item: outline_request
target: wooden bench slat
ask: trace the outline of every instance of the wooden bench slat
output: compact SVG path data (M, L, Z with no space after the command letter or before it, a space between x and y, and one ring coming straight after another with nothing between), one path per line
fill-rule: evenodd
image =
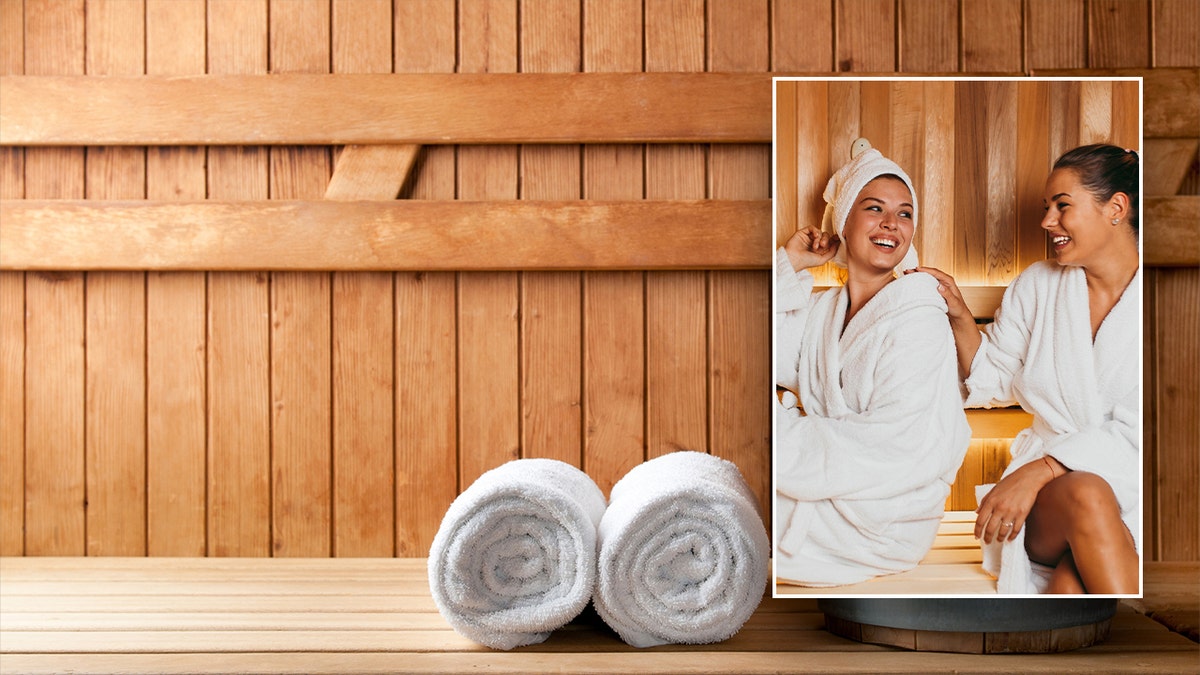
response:
M309 201L197 202L0 200L0 270L243 270L344 271L706 269L743 269L766 266L770 257L770 200L562 202L512 201Z
M418 74L306 74L167 76L0 76L0 143L7 145L327 145L333 144L682 143L771 141L772 80L770 73L582 73L462 74L426 73Z

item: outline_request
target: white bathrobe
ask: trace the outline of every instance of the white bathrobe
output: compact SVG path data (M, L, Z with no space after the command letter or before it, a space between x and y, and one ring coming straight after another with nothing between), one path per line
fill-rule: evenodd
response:
M988 326L966 383L969 394L966 404L970 407L1019 404L1034 417L1033 426L1020 432L1011 445L1012 460L1004 474L1048 454L1071 470L1092 472L1105 479L1114 490L1124 520L1140 550L1141 515L1140 424L1141 384L1139 338L1142 322L1140 269L1092 338L1088 294L1084 270L1045 260L1031 266L1008 286L994 322ZM999 593L1037 593L1045 588L1046 569L1031 563L1025 553L1023 530L1014 541L984 545L984 568L997 577Z
M776 382L797 392L806 414L777 404L775 412L776 578L815 587L847 584L914 568L933 545L949 489L967 449L971 434L963 411L953 339L935 278L920 272L889 282L842 330L849 300L844 286L812 296L813 277L806 270L796 274L781 248L776 256Z

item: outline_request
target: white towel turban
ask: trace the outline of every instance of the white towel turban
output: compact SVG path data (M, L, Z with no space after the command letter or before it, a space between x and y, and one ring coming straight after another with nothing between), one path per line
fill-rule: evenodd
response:
M882 175L891 174L900 178L908 188L912 196L914 233L918 215L916 191L913 187L911 180L899 165L884 156L864 139L858 139L854 145L865 145L866 149L862 151L833 175L826 186L823 196L827 204L822 223L822 231L836 232L841 238L848 215L861 191L869 182ZM895 268L898 274L919 264L915 248L911 243L900 264ZM846 267L845 246L840 246L832 262L842 267Z

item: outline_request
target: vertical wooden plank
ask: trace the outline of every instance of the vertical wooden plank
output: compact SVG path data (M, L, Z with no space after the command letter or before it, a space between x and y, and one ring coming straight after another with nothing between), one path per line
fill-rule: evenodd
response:
M924 88L921 83L912 81L896 81L888 83L889 95L889 127L890 147L888 156L907 172L914 185L918 206L923 205L928 192L924 172L924 141L927 136L924 126ZM919 209L917 231L924 222L923 214Z
M1114 81L1112 85L1112 122L1111 143L1127 149L1134 149L1144 153L1141 136L1139 83L1127 81Z
M680 449L707 451L709 447L706 426L708 406L706 381L707 325L706 273L700 272L651 272L646 277L647 349L647 456L653 457ZM705 70L705 26L704 3L692 0L659 0L645 4L645 67L647 71L689 72ZM705 147L696 145L648 146L646 160L646 194L649 199L696 199L706 197Z
M1200 430L1196 423L1196 411L1200 406L1200 383L1195 375L1200 368L1200 296L1200 268L1158 269L1155 290L1155 390L1146 393L1157 402L1155 430L1157 473L1157 529L1160 560L1197 560L1200 556L1200 536L1196 524L1200 479L1200 457L1195 450L1200 444Z
M835 41L836 49L836 72L868 72L875 73L892 72L896 70L896 21L894 0L844 0L837 4Z
M770 8L771 18L771 70L782 73L825 73L834 71L835 58L833 47L834 25L833 4L825 0L771 0Z
M393 32L394 72L401 73L437 72L442 73L454 73L457 66L457 17L456 0L393 0ZM401 197L428 198L436 193L445 193L444 198L453 198L456 190L456 146L424 146L419 154L406 190L402 189Z
M1017 84L1011 81L992 81L986 83L987 153L987 203L986 207L987 255L986 281L991 285L1007 285L1019 270L1015 268L1017 240L1015 228L1016 219L1017 121Z
M86 317L86 395L85 424L88 555L145 555L146 549L145 478L145 274L92 272L85 275ZM86 11L86 71L91 76L144 74L144 2L140 0L91 0ZM145 149L144 148L89 148L86 152L85 196L90 199L141 199L145 197Z
M395 548L397 556L426 556L442 517L458 492L456 305L456 276L452 273L399 273L395 275L395 389L396 503ZM454 72L456 62L456 0L400 0L394 3L394 71L399 72ZM456 191L454 146L423 148L410 194L418 199L453 199Z
M83 555L86 551L85 526L84 367L84 281L81 273L26 274L25 375L25 554L30 555ZM84 5L82 1L41 0L25 3L25 75L80 75L84 73L85 45ZM80 148L30 148L25 155L25 197L33 199L80 199L84 197L84 153Z
M458 291L459 312L458 383L462 403L459 408L460 485L465 488L483 472L519 456L520 437L518 305L518 282L516 273L472 273L460 275ZM459 72L515 72L517 68L517 6L515 0L491 0L459 4ZM458 195L460 199L514 199L518 197L518 160L516 148L500 146L472 146L459 148Z
M331 365L331 279L328 273L272 273L271 278L271 381L272 554L279 556L329 556L331 548ZM271 1L268 10L271 72L327 73L330 61L330 0ZM314 199L323 196L331 174L329 150L323 147L275 147L270 149L270 197L278 199ZM375 499L379 495L351 495L351 499ZM390 544L389 530L380 530L384 540Z
M1050 156L1049 139L1051 100L1049 82L1023 82L1018 85L1017 118L1017 138L1021 140L1017 150L1017 170L1015 175L1017 196L1016 228L1017 240L1016 262L1018 271L1047 257L1047 237L1040 224L1044 215L1043 192L1052 161Z
M0 466L5 467L0 473L0 556L24 555L25 505L25 274L20 272L0 272ZM0 0L0 74L17 75L24 73L24 6L22 0ZM22 199L25 193L24 152L21 148L0 148L0 199Z
M1055 101L1055 105L1051 106L1049 131L1051 164L1066 151L1080 145L1080 88L1082 83L1078 81L1055 81L1049 83L1051 101Z
M146 311L147 437L147 554L153 556L202 556L205 552L205 473L206 291L205 274L197 272L152 272L147 275ZM146 0L146 72L155 75L190 75L205 74L205 0ZM149 200L197 200L206 198L205 149L197 147L153 147L147 149L146 193Z
M899 34L899 71L913 73L943 73L959 71L959 37L957 29L959 22L959 3L955 0L900 0L898 5L900 29Z
M528 272L521 274L521 443L523 457L549 457L582 467L582 379L581 274L576 272ZM577 0L523 0L520 9L520 72L578 72L581 67L581 6ZM581 151L579 145L522 146L520 157L520 194L523 199L567 200L581 198Z
M771 275L764 271L710 272L708 325L709 359L708 371L710 398L708 420L711 452L736 464L758 498L762 517L770 513L770 456L771 336ZM720 72L764 72L770 69L769 45L750 37L769 33L768 2L760 2L709 3L709 70ZM714 145L710 151L710 197L714 199L766 199L770 197L770 145Z
M1197 38L1200 34L1200 4L1189 0L1157 0L1152 4L1153 56L1152 67L1200 67L1200 42Z
M953 274L954 269L954 244L956 236L954 179L955 137L954 126L955 82L930 80L924 83L924 125L926 134L922 162L924 173L923 201L920 205L920 212L917 239L920 246L918 253L922 264L937 267Z
M207 406L208 460L207 554L214 556L269 556L271 547L270 428L269 276L261 272L210 273L208 284L208 402ZM267 72L268 9L266 0L208 0L208 71L213 74L250 74ZM208 182L210 199L268 199L268 154L263 147L214 147L209 150Z
M1146 68L1151 66L1150 10L1149 0L1090 0L1087 4L1088 68Z
M1158 427L1157 374L1159 361L1157 345L1157 291L1160 269L1146 267L1143 271L1143 327L1142 354L1143 444L1142 451L1143 525L1141 553L1143 560L1162 560L1159 536L1160 502L1158 494L1159 476L1161 472L1158 462L1159 454L1157 432Z
M638 272L585 272L583 279L583 376L585 425L583 467L607 495L616 481L644 459L645 361L644 273ZM583 19L583 69L589 72L636 72L642 69L642 9L640 0L585 0ZM644 147L632 145L588 145L583 148L583 187L585 199L639 199L643 197Z
M1108 81L1097 81L1093 80L1080 82L1079 125L1079 144L1084 144L1109 142L1112 134L1112 120L1113 102L1112 83Z
M861 106L860 119L860 134L871 142L872 146L886 156L893 154L891 114L892 102L892 90L889 81L863 81L860 85L859 101ZM849 143L841 151L841 158L833 165L839 167L849 161Z
M956 195L988 195L987 178L988 127L987 120L987 82L957 82L955 93L954 156L955 162L954 191ZM978 243L987 241L987 201L979 199L955 199L955 212L956 229L954 274L957 282L963 285L978 285L986 282L987 261L985 248Z
M1026 69L1034 71L1046 69L1070 69L1086 67L1087 52L1085 41L1085 0L1026 0L1024 28L1025 35Z
M774 121L773 142L775 179L773 206L775 210L774 246L780 246L786 242L788 237L798 229L799 213L798 138L799 128L797 96L801 83L793 81L775 82L774 101Z
M810 114L806 115L803 89L798 97L799 118L802 122L809 118L815 120L816 129L800 128L797 133L798 139L814 132L826 141L823 146L819 143L813 147L813 152L826 151L824 161L816 154L806 160L802 145L800 157L800 207L809 209L807 224L821 225L826 205L823 198L823 192L831 175L850 160L850 149L855 140L864 135L862 120L862 82L848 79L829 82L823 99L827 109L825 128L821 128L820 106L822 99L818 98L809 103ZM831 262L813 270L815 284L826 286L840 285L844 280L844 268L839 268ZM806 185L810 196L806 199L805 192ZM811 170L805 171L806 164Z
M392 556L395 551L395 443L394 396L395 359L393 278L390 273L333 273L333 554L339 556ZM385 0L369 2L333 0L333 71L391 73L393 57L391 43L391 3ZM395 192L385 187L385 193L364 198L391 199Z
M1022 19L1022 0L965 0L962 4L962 70L966 72L1017 73L1023 70Z

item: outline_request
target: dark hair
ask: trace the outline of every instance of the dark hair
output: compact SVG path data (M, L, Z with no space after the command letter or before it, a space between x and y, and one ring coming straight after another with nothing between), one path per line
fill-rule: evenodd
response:
M1129 223L1136 233L1139 227L1139 179L1138 156L1136 152L1107 144L1092 144L1075 148L1065 153L1054 163L1053 170L1070 169L1074 171L1082 184L1098 202L1107 202L1117 192L1125 193L1130 199Z

